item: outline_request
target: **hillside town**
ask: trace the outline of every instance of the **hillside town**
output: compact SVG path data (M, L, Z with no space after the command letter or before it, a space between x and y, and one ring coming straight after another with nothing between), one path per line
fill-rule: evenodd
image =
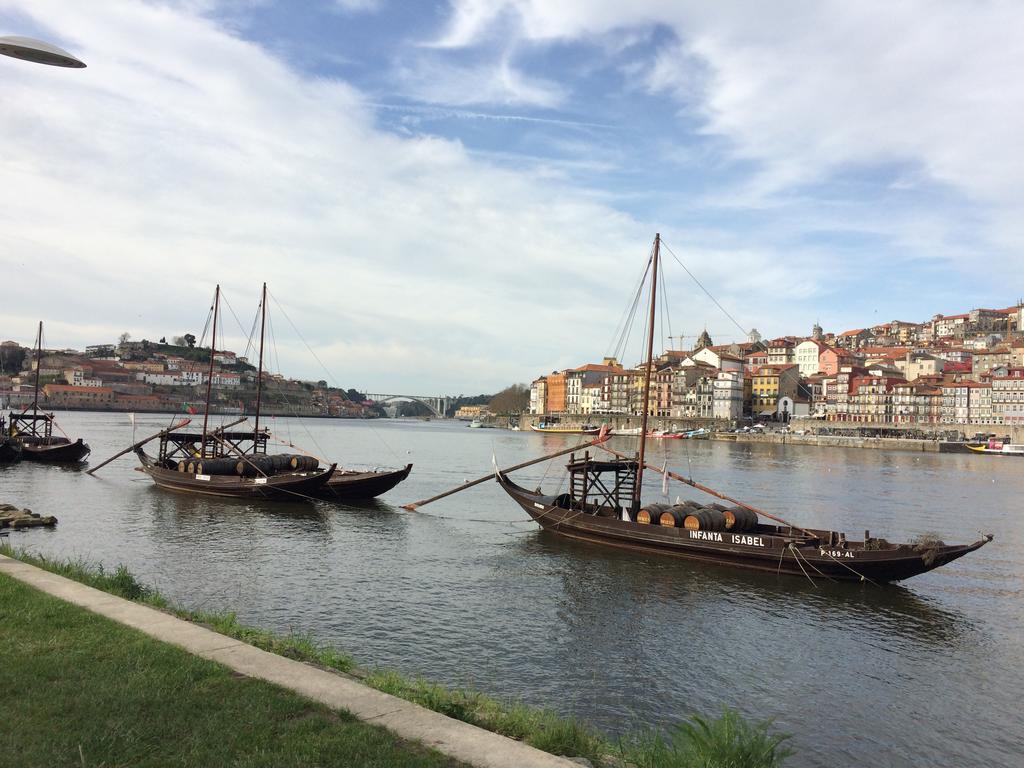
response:
M211 373L209 348L196 348L194 338L187 337L174 343L122 340L117 344L104 344L86 347L85 351L44 349L39 362L40 404L48 409L202 413L205 406L206 391L209 384L212 412L228 414L251 412L255 401L257 369L246 358L225 350L215 351ZM358 392L329 387L326 381L306 382L263 371L263 410L267 414L370 418L384 415L378 404L366 402ZM18 409L33 403L37 364L35 352L11 340L0 342L0 404Z
M897 321L832 334L815 325L809 337L787 336L763 341L755 329L744 343L716 345L705 330L692 350L666 350L654 360L647 410L650 417L737 422L746 419L787 422L796 417L881 426L960 424L987 425L1024 425L1024 301L1005 309L975 309L959 315L938 315L922 323ZM628 368L612 357L552 373L533 380L530 390L530 413L550 419L642 414L644 364Z

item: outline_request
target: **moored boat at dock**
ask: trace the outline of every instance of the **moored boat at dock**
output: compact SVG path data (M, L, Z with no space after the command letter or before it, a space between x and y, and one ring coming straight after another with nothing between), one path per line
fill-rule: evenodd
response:
M596 434L600 431L600 427L591 425L564 425L556 422L552 423L540 422L542 423L530 425L531 430L536 432L556 434Z
M948 545L935 537L925 537L909 543L893 543L865 532L862 540L849 539L843 531L805 528L720 493L689 478L645 462L649 406L643 410L636 455L629 455L606 447L607 431L603 429L596 439L575 448L568 464L569 491L552 495L522 487L507 477L507 472L536 462L527 462L505 471L495 469L493 476L505 492L546 531L563 537L635 551L671 555L692 560L804 577L881 582L901 580L932 570L982 547L994 537L986 535L972 543ZM733 505L679 500L676 505L643 503L641 497L645 469L661 474L666 496L669 478ZM648 331L641 403L650 403L656 302L661 241L657 234L646 268L651 277ZM580 458L575 452L592 446L612 455L598 459L585 452ZM693 430L680 436L691 438L706 437L706 430ZM410 505L412 509L447 494ZM564 450L538 461L565 454Z
M73 440L65 436L55 436L52 431L56 421L54 415L40 410L39 405L43 324L40 320L38 331L35 366L34 395L32 405L19 412L10 411L6 433L10 443L7 451L17 452L20 457L28 461L43 463L75 464L84 461L89 455L92 449L80 438Z
M964 447L975 453L989 455L1024 457L1024 444L1015 444L1011 443L1007 440L1002 440L994 438L990 438L986 443L978 445L969 444Z

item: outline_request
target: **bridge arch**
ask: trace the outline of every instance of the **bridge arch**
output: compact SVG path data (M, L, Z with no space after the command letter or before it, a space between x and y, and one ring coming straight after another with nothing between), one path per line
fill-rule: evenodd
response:
M375 394L367 393L364 397L377 403L388 403L401 400L420 403L428 409L435 418L445 418L445 413L450 402L450 398L442 396L425 396L394 394Z

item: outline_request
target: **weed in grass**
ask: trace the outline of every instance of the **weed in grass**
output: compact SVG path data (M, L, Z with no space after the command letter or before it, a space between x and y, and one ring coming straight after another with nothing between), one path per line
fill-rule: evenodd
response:
M647 733L622 744L621 753L626 762L640 768L778 768L793 752L783 744L791 737L786 734L770 734L771 721L751 723L730 708L724 708L720 717L708 719L697 714L680 724L666 736L656 733Z

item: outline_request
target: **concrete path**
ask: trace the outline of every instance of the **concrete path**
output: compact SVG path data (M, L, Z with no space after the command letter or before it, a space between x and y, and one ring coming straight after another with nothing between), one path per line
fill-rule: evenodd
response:
M120 598L8 557L0 556L0 572L51 595L138 630L151 637L174 645L198 656L220 663L240 673L276 684L333 708L347 711L362 721L383 726L403 739L420 742L456 759L481 768L579 768L578 764L566 758L553 756L522 743L432 711L415 704L368 687L351 679L273 654L146 606Z

